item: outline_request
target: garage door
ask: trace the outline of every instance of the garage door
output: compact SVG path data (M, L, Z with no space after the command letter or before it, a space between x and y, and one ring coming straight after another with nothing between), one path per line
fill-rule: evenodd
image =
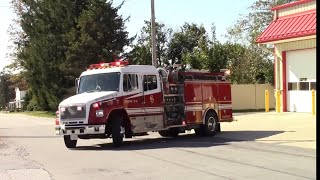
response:
M316 90L316 49L306 49L308 50L291 51L287 52L287 71L287 83L288 81L287 90L287 110L293 112L311 112L311 91L312 89Z

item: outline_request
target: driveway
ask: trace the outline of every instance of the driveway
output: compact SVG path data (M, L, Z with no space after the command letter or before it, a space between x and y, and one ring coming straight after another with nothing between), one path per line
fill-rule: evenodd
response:
M252 141L266 143L306 148L316 149L316 117L309 113L299 113L287 112L283 113L269 112L255 112L253 113L234 113L235 121L231 123L226 123L222 124L222 129L225 132L219 135L221 136L234 139Z

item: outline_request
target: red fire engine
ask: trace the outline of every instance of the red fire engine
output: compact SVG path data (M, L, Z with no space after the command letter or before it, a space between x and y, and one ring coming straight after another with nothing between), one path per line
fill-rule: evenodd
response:
M77 81L77 94L62 101L57 112L56 125L56 134L64 136L64 141L67 148L75 148L78 139L104 138L112 138L114 147L120 146L124 138L130 138L136 135L152 131L158 131L161 136L166 137L174 137L183 132L194 129L195 133L202 136L211 136L220 131L220 122L229 122L233 121L232 112L231 89L230 83L227 81L225 72L220 72L214 73L186 70L172 69L168 71L162 68L156 68L150 65L130 65L125 61L116 61L116 62L96 64L90 65L87 71L83 72Z

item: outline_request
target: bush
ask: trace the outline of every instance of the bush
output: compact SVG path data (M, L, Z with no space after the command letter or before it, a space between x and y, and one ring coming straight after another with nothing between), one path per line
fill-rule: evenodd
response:
M28 111L39 111L43 109L37 104L37 103L35 99L33 98L34 99L30 99L32 100L28 103L27 108Z
M25 97L24 98L23 110L27 110L27 106L31 100L32 98L32 92L28 90L26 93Z

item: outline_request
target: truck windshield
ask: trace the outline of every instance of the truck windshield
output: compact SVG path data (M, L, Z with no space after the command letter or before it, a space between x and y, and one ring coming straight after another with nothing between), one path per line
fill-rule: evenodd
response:
M89 92L104 91L117 91L119 90L120 74L119 72L114 72L116 73L109 73L97 74L82 76L80 79L80 81L78 91L79 95L81 93Z

